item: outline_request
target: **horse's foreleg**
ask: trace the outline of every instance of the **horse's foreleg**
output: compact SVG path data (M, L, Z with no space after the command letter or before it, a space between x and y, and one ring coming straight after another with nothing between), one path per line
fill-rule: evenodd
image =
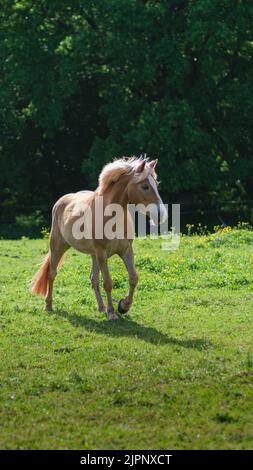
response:
M112 299L111 293L112 291L112 282L109 271L107 261L107 257L105 252L101 250L99 250L96 254L96 258L103 277L103 285L106 292L107 298L107 310L106 308L107 316L108 320L114 320L118 319L118 316L114 313L114 309Z
M127 296L119 301L118 308L119 313L127 313L133 301L133 298L134 292L138 282L138 275L135 269L134 258L134 256L132 246L130 246L125 253L121 256L123 260L129 275L129 291Z
M99 276L100 272L98 263L96 257L97 256L92 256L92 268L90 277L92 286L94 290L96 297L99 312L100 311L101 312L105 311L105 305L104 305L100 290L99 280Z

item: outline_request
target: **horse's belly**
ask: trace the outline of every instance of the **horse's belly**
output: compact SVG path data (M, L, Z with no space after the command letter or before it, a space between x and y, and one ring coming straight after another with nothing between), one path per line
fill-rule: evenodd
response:
M93 240L81 239L83 240L77 240L73 238L70 240L68 240L69 245L78 251L87 254L94 255L95 253L94 244Z
M109 257L115 254L123 254L128 248L130 244L129 240L125 239L116 239L109 241L107 241L105 248L108 257Z

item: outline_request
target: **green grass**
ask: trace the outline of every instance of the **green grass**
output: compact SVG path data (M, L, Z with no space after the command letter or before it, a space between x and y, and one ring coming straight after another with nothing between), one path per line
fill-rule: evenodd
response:
M245 229L206 236L183 237L179 249L173 252L163 251L159 240L135 240L136 264L141 278L130 315L117 322L109 322L95 310L95 299L89 283L90 258L73 251L69 251L55 283L54 314L43 312L43 298L31 296L28 290L28 283L47 249L47 240L0 241L0 448L9 449L215 449L253 449L253 284L252 279L253 257L253 233ZM120 299L127 291L127 276L120 260L115 257L110 260L114 289L113 298Z

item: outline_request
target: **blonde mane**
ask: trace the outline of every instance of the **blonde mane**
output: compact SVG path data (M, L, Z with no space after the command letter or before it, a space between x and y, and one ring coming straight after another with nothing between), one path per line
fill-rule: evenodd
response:
M150 175L152 175L156 180L157 176L154 169L149 166L149 159L145 157L122 157L124 158L116 159L112 162L105 165L101 172L99 176L99 183L98 190L100 194L104 192L111 184L117 182L121 176L131 175L136 178L136 182L142 181ZM147 162L144 169L141 173L137 173L136 170L143 161Z

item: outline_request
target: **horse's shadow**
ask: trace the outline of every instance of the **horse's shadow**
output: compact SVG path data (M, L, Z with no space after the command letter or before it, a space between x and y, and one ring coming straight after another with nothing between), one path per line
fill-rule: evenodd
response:
M134 337L156 345L167 345L165 344L177 345L186 348L192 348L200 350L206 349L212 345L211 342L202 338L186 339L178 339L167 335L157 330L156 328L142 325L127 317L123 320L107 322L109 321L101 321L76 314L77 313L70 313L64 310L55 310L53 314L60 317L66 318L70 323L76 327L83 327L88 331L100 334L105 334L116 337Z

